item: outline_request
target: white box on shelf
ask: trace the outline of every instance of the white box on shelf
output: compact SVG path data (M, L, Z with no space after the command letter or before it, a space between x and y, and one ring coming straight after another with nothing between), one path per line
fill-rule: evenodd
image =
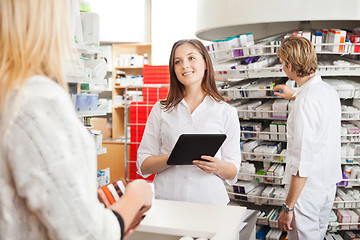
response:
M98 104L98 95L96 94L75 94L77 95L72 95L72 99L75 106L75 110L78 111L93 111L97 110Z

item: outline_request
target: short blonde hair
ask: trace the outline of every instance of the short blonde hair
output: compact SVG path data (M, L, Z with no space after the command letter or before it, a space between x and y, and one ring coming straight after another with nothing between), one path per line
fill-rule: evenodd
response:
M299 77L304 77L316 72L317 66L317 56L313 44L307 39L303 37L293 36L284 39L281 45L277 51L277 56L285 62L286 66L290 63L292 67L292 71Z
M51 78L67 91L67 83L65 79L65 67L66 61L72 60L73 52L71 36L71 13L70 15L71 4L70 0L0 0L0 114L0 124L4 119L7 105L17 99L23 85L30 76L37 75L42 75Z

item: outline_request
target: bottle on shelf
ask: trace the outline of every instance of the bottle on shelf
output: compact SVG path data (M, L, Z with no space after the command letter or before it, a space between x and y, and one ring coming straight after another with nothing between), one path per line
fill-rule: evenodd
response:
M120 85L121 78L122 79L126 77L126 76L125 72L120 70L117 70L116 72L115 83L116 85Z
M146 52L144 55L144 59L143 63L144 65L148 65L149 63L148 56Z
M116 77L114 78L119 79L121 78L121 72L122 71L118 70L116 72Z
M130 62L130 66L133 67L135 66L135 56L133 53L131 56Z

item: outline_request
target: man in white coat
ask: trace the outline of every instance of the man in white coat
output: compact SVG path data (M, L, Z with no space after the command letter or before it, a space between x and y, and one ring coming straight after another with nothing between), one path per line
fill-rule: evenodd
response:
M294 90L285 84L274 87L275 94L286 99L291 99L289 116L287 123L287 162L283 181L288 192L278 223L280 230L287 231L289 240L298 239L313 239L322 240L326 232L329 218L336 191L336 183L342 179L341 168L341 144L340 140L341 116L341 107L339 97L334 88L322 81L321 77L314 74L317 68L317 56L313 45L306 38L293 36L283 39L283 41L277 52L284 71L289 79L295 81L298 87Z

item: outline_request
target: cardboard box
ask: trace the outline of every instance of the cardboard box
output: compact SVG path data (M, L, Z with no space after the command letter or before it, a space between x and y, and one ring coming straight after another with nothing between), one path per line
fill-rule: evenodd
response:
M103 135L103 139L106 139L111 138L111 127L109 126L107 126L107 119L105 118L92 118L93 128L93 129L101 131L102 135Z

